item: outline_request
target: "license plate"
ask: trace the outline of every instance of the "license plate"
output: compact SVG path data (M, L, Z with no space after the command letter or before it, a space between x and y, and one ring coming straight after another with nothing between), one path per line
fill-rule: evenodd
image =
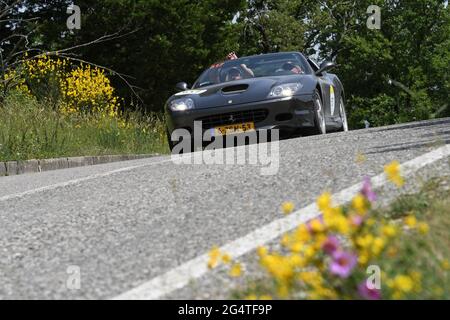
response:
M233 134L242 133L255 130L255 126L253 122L246 122L248 123L235 124L223 126L218 127L214 128L214 135L217 136L223 135L221 136Z

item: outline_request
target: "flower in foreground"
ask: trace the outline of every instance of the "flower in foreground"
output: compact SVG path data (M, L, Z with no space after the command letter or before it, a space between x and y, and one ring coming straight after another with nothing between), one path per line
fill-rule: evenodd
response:
M218 264L221 253L220 254L220 249L216 246L214 246L210 251L208 254L209 255L208 268L212 269L216 267Z
M331 255L336 252L339 247L339 241L337 237L335 236L329 236L322 246L323 251L328 254Z
M357 194L352 200L352 205L353 209L355 209L358 214L364 215L368 212L367 211L369 208L367 200L362 194Z
M366 281L363 281L358 287L358 292L360 296L364 299L369 300L380 300L381 298L381 290L373 288L373 289L368 288Z
M240 264L239 263L235 263L231 268L229 273L231 277L240 277L242 273L242 268Z
M284 214L288 214L292 213L292 212L294 209L294 204L291 202L284 202L282 205L282 210Z
M363 221L363 217L359 215L354 215L350 217L350 221L353 226L358 227L362 225Z
M394 161L384 167L384 169L385 173L389 180L399 187L401 187L405 184L403 178L400 173L400 164L398 161Z
M351 273L357 263L357 256L353 253L342 251L337 251L333 254L333 258L330 264L330 272L333 274L338 276L342 278L347 278Z
M374 202L378 199L377 198L376 194L372 189L371 179L370 178L366 176L363 181L363 185L361 190L361 194L365 196L370 202Z
M404 221L407 226L411 228L414 228L416 226L417 222L417 221L416 217L412 215L408 215L408 216L404 218Z
M317 205L320 210L320 211L324 212L325 211L331 207L331 194L328 192L324 192L317 200Z

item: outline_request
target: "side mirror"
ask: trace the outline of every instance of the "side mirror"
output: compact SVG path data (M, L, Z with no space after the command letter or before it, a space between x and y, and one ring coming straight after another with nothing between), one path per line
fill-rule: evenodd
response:
M180 92L183 91L187 90L188 88L188 86L186 82L180 82L176 84L176 90Z
M320 69L315 72L317 73L314 73L318 76L322 75L322 73L331 69L337 66L336 65L334 62L329 61L325 61L320 65Z

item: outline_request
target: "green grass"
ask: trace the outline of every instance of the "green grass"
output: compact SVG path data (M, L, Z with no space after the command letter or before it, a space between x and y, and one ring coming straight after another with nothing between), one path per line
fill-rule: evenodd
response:
M67 116L55 111L44 103L40 103L33 99L17 92L13 92L0 103L0 161L16 160L39 159L67 156L87 156L125 154L141 154L168 153L164 122L161 116L155 115L143 115L137 112L127 113L126 118L126 127L118 119L89 115Z
M397 255L383 258L384 261L378 261L382 267L382 272L389 274L401 274L411 270L419 271L422 275L422 289L419 293L415 293L408 298L415 299L450 299L450 274L448 265L444 267L444 261L450 260L450 176L445 176L427 181L418 193L401 196L387 207L373 211L372 215L378 219L385 219L400 224L406 216L413 215L420 221L425 221L429 226L429 231L426 235L406 230L402 237L396 239ZM247 279L244 286L232 292L232 299L244 299L251 294L258 296L267 294L275 296L276 288L274 280L267 275L259 278ZM299 299L303 298L301 291L290 295L288 299ZM385 285L382 279L382 292Z
M442 261L450 258L450 176L445 176L437 179L433 179L427 182L419 193L403 196L397 199L390 207L376 212L387 218L395 220L400 219L409 213L411 213L419 219L428 223L430 230L427 235L417 236L417 234L406 234L399 248L400 255L391 261L390 268L400 271L405 268L413 268L422 272L423 276L422 285L423 291L416 297L422 299L450 299L450 277L449 270L444 268Z

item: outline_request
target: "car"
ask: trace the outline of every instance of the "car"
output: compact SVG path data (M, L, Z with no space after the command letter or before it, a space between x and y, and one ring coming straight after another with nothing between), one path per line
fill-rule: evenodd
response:
M326 61L319 66L315 61L298 52L281 52L243 57L216 64L205 70L190 88L184 81L176 84L177 92L167 100L165 107L167 134L171 150L179 140L174 132L178 129L194 134L194 121L201 122L202 133L208 131L215 137L251 131L279 129L281 134L290 135L299 134L325 134L330 131L348 131L348 126L346 113L344 88L337 75L327 72L336 66L333 62Z

